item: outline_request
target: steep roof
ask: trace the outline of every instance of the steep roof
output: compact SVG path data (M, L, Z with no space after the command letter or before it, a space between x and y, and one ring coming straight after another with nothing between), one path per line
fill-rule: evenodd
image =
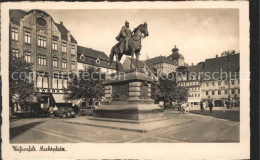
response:
M149 59L145 60L151 63L151 64L166 63L174 65L178 66L176 65L178 64L174 61L164 56L160 56L156 57Z
M197 73L205 71L204 70L203 65L205 64L201 63L193 66L189 66L188 68L189 72L193 72Z
M84 54L86 56L91 57L97 59L97 58L107 61L109 61L109 59L107 55L103 52L89 48L81 46L78 45L77 47L77 51L79 55Z
M228 57L226 56L222 56L224 57L220 57L208 59L205 60L204 68L204 72L209 72L211 73L216 72L220 72L221 69L223 73L224 72L228 73ZM230 55L230 70L229 70L233 78L235 72L239 72L240 68L240 64L239 60L240 54L238 53L239 54Z
M22 10L10 10L9 14L10 16L10 21L15 24L20 25L20 20L26 15L32 12L34 10L32 10L28 12L26 12ZM69 40L67 38L68 31L66 27L65 26L54 22L54 19L53 21L54 23L57 27L61 34L61 38L65 40ZM71 34L71 40L73 43L77 43L77 42L73 36ZM36 10L36 11L43 12L49 16L50 16L49 14L45 12L40 10Z
M55 24L60 32L61 34L61 38L65 40L69 40L67 38L68 31L67 28L63 25L56 23ZM71 34L71 42L76 43L77 43L77 42L73 36Z
M89 48L81 46L77 46L77 50L78 54L77 59L78 62L81 63L87 64L95 66L107 68L116 69L116 63L114 62L110 68L109 65L109 59L107 55L103 52ZM123 70L122 64L120 62L119 66L120 70ZM79 57L83 54L85 58L83 59L82 59ZM100 60L100 64L99 64L95 61L98 59Z
M28 13L22 10L10 10L9 13L10 17L10 21L15 24L20 25L20 19L21 19Z

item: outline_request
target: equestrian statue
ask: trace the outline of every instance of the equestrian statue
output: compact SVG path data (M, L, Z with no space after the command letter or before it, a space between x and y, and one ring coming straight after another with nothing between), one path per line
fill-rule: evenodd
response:
M139 59L140 51L142 47L141 43L142 39L148 36L149 36L147 25L147 23L141 24L131 32L131 31L129 28L129 22L126 21L125 24L126 25L122 27L120 32L116 38L117 41L119 41L117 44L112 47L111 52L109 57L110 59L109 66L111 66L112 65L114 56L116 56L116 71L119 72L119 63L123 55L131 56L131 63L130 68L131 70L134 69L133 60L135 54L136 58L136 68L139 68Z

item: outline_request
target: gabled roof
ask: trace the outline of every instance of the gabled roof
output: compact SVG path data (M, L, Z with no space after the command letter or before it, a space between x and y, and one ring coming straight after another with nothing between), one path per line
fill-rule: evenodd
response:
M78 53L77 59L78 63L82 63L94 66L106 68L110 68L115 70L116 69L116 65L115 60L111 67L110 67L108 63L109 63L109 59L107 55L103 52L91 49L92 48L89 48L81 46L77 46L77 55ZM119 65L119 69L122 70L123 70L122 64L120 63ZM81 59L81 55L83 54L84 55L84 59ZM100 61L99 65L96 61L97 61L98 58Z
M26 12L22 10L10 10L9 15L10 13L10 21L15 24L20 25L20 20L26 15L30 13L35 10L28 11L30 12ZM65 40L69 40L67 38L68 31L65 26L54 22L54 19L53 21L54 23L57 27L61 34L61 38ZM71 34L71 42L76 43L77 43L77 42L73 36ZM49 16L50 16L49 14L45 12L40 10L36 10L37 11L42 12ZM51 18L52 20L52 17Z
M65 40L69 40L67 38L68 31L65 26L57 23L55 23L55 24L60 32L61 34L61 38ZM77 42L73 36L71 34L71 42L76 43L77 43Z
M97 59L101 59L107 61L109 61L109 59L107 55L103 52L89 48L81 46L78 45L77 47L77 51L79 56L82 54L88 57L91 57Z
M176 61L174 61L164 56L159 56L157 57L156 57L149 59L145 60L151 63L151 64L166 63L174 65L178 66L177 65Z

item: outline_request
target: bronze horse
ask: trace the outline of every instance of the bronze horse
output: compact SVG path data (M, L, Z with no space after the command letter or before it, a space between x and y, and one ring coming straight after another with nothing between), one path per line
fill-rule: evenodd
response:
M109 65L111 66L112 62L113 64L113 60L114 54L116 57L116 71L119 72L119 63L123 55L126 55L131 56L131 64L130 66L131 70L134 68L133 63L134 53L136 56L136 68L139 68L139 63L138 65L139 59L140 51L142 47L141 44L141 40L146 37L149 36L147 25L146 21L144 24L140 24L138 27L133 30L133 34L131 38L128 43L128 50L123 53L120 53L118 46L119 44L114 45L111 50L110 56L110 61Z

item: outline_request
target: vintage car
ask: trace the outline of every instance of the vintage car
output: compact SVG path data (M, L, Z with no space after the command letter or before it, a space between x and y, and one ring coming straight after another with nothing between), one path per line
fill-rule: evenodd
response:
M80 108L79 115L86 116L93 116L94 114L93 115L93 110L97 109L101 104L101 102L97 101L93 103L95 104L93 105L85 107L87 108L81 109Z
M53 116L55 117L66 118L75 118L76 116L76 115L72 108L64 107L59 107L58 110L53 112Z

